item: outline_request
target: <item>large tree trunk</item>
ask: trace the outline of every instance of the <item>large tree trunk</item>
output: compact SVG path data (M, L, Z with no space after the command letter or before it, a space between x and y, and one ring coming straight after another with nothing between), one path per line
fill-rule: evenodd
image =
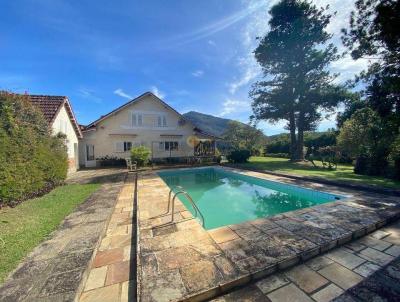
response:
M297 124L297 142L296 155L294 160L297 161L303 161L304 159L304 151L303 153L304 145L304 117L303 113L300 113L299 116Z
M297 150L296 128L296 127L294 111L293 110L290 114L289 126L290 132L290 140L291 138L290 145L290 159L291 161L295 161Z

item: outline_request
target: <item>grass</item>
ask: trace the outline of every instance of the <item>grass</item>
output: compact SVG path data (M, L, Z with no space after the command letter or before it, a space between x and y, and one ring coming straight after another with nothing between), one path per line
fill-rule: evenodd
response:
M310 162L294 163L284 158L260 157L251 157L249 163L239 164L237 166L245 169L249 168L261 170L266 170L296 175L316 177L325 178L325 179L342 181L377 186L400 189L400 182L382 177L377 177L354 174L352 165L342 164L338 165L336 170L323 169L321 162L315 161L318 167L314 167Z
M5 208L0 210L0 285L7 276L30 251L41 242L53 231L59 226L60 222L91 194L99 188L99 184L72 184L59 187L47 194L39 198L28 200L13 208Z

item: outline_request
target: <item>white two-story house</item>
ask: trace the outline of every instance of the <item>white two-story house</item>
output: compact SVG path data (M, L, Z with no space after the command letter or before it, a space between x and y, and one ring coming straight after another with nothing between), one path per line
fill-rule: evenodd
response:
M183 116L151 92L147 92L134 99L98 119L82 129L83 137L80 143L80 165L86 167L95 167L98 160L105 157L126 158L130 156L130 149L135 146L144 145L151 149L151 158L154 162L170 158L186 158L198 156L213 156L215 152L215 143L216 137L202 131Z

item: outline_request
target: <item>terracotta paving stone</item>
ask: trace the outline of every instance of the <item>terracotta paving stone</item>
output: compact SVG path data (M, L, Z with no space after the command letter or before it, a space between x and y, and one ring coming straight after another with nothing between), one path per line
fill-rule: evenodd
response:
M107 266L103 266L101 267L92 269L89 274L87 281L86 280L85 291L86 291L104 286L107 272Z
M110 247L111 249L116 248L121 248L126 246L131 245L132 236L129 234L125 235L118 235L112 236L110 244Z
M329 281L311 269L304 265L299 265L284 273L285 275L304 291L307 293L311 293L320 288L329 282Z
M103 251L98 251L96 255L93 263L93 267L98 267L114 263L123 261L123 257L124 257L122 248L117 248L115 249L111 249Z
M337 286L333 284L331 284L312 295L312 298L318 302L328 302L341 295L344 291L340 288Z
M217 229L208 231L209 235L218 243L222 243L236 239L240 238L239 237L236 233L229 228L227 227L222 227Z
M131 279L136 277L132 276L132 277L130 275L131 265L130 261L123 261L125 262L120 262L109 265L108 268L106 280L106 285L110 285L112 284L119 283L130 280Z
M363 278L359 275L344 267L336 263L334 263L318 271L320 274L334 283L339 286L343 289L347 289L357 284L363 280Z
M275 291L274 291L267 295L267 296L271 301L272 302L295 302L293 301L300 302L312 302L313 300L306 295L306 294L293 284L292 283L290 284L285 286Z
M80 301L81 302L114 302L119 301L120 284L115 284L114 285L103 287L89 291L84 292L81 296Z
M384 253L371 248L367 248L367 249L362 250L359 255L364 258L379 265L384 265L394 259L394 257L386 254Z
M337 249L333 251L326 254L325 257L329 258L346 267L349 269L353 269L355 268L366 261L366 260L355 255L349 252L342 248L341 249Z

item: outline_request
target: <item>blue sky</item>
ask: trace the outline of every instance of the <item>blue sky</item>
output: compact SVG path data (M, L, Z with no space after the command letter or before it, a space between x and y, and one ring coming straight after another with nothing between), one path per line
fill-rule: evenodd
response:
M0 19L0 88L15 92L26 92L34 94L68 95L80 123L87 124L145 91L153 91L181 113L192 110L247 122L251 111L248 93L250 87L261 75L252 53L257 44L256 37L267 32L268 10L276 1L213 0L201 1L186 0L176 1L92 0L71 1L61 0L6 0L0 2L0 9L3 13ZM319 5L331 4L331 11L339 11L328 30L335 34L334 41L341 48L338 32L347 22L349 13L353 5L352 1L319 1L314 2ZM348 56L332 65L332 71L342 72L338 81L350 78L365 67L365 61L354 62ZM284 122L274 125L262 123L258 126L268 135L283 132ZM334 125L334 116L321 122L320 131Z

